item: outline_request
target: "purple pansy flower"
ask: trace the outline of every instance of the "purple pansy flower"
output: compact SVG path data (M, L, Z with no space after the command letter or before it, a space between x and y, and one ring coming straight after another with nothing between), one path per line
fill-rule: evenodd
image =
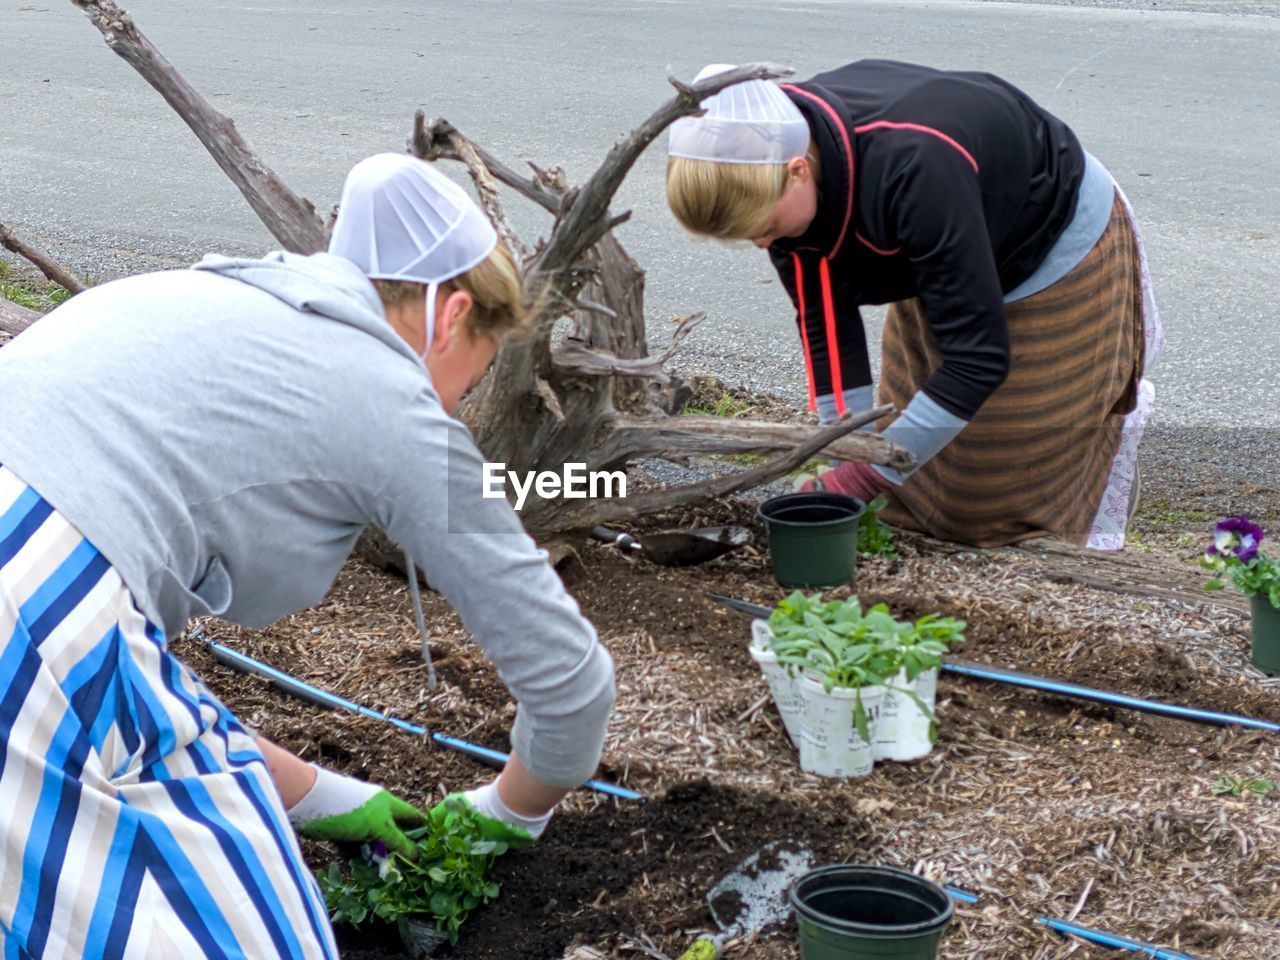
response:
M1209 557L1230 556L1242 563L1248 563L1256 557L1260 543L1264 537L1264 532L1261 527L1246 516L1230 518L1224 518L1215 527L1213 544L1206 550Z
M398 875L388 848L383 840L376 839L369 843L362 845L361 851L365 860L377 866L380 878L386 879L391 875Z

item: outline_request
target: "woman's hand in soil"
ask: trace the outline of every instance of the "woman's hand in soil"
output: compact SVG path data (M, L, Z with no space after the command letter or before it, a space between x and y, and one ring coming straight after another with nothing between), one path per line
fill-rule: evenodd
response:
M522 849L532 844L543 832L552 815L550 811L541 816L528 817L515 813L502 801L497 789L497 780L481 787L449 796L463 799L476 813L481 827L480 832L483 839L504 842L512 849ZM442 801L428 815L437 827L457 815L446 808L446 802Z
M289 819L300 834L313 839L364 843L378 841L409 859L416 858L417 846L404 834L404 829L422 826L427 819L421 811L378 786L316 766L316 780L310 791L288 810Z
M804 483L799 489L803 492L823 491L844 494L854 497L868 504L878 496L893 489L895 484L883 476L870 465L858 462L850 461L823 473L819 476Z

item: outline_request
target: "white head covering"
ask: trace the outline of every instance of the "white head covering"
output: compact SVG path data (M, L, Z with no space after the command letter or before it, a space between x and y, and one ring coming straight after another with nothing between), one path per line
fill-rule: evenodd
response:
M357 264L370 278L408 281L427 284L424 359L433 339L437 285L461 275L485 260L497 245L497 235L492 225L464 190L426 162L404 154L384 153L365 159L353 167L346 180L328 250Z
M776 83L770 80L749 80L729 87L701 103L706 114L696 117L681 117L670 126L668 155L726 163L743 163L750 164L783 163L806 154L811 136L808 124L801 112ZM732 69L733 65L713 64L703 68L695 78L696 82Z

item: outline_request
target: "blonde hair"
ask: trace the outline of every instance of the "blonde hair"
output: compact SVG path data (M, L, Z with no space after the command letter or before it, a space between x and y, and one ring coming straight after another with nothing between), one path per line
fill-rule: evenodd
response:
M471 336L485 336L496 341L510 333L523 328L530 314L520 270L506 245L499 241L488 258L470 270L442 284L441 289L450 292L461 290L471 295L472 305L463 319ZM407 281L372 279L383 305L390 307L414 297L423 296L425 284Z
M774 205L782 196L789 177L787 164L724 163L680 157L669 157L666 184L667 203L676 218L689 232L722 240L738 240L748 238L764 224Z

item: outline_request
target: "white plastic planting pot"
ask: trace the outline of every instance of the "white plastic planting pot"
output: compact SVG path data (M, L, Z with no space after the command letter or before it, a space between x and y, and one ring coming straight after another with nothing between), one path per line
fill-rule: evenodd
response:
M752 624L752 640L749 651L765 677L788 736L794 745L799 746L801 701L796 678L784 667L778 663L777 656L768 646L772 634L765 620L755 620Z
M933 746L929 737L930 721L911 698L892 688L912 690L933 711L936 700L938 670L934 668L919 674L914 681L908 681L905 670L900 672L886 687L880 709L879 719L873 739L873 756L874 760L908 761L922 758L930 753Z
M767 621L763 619L754 619L751 624L751 644L752 648L768 649L773 636L772 631Z
M822 683L807 676L801 676L797 680L802 702L799 751L802 770L822 776L833 777L865 776L871 772L874 761L872 743L862 738L855 723L856 702L859 695L868 717L868 732L874 742L884 688L879 686L865 687L858 690L847 688L833 688L830 693L824 691Z

